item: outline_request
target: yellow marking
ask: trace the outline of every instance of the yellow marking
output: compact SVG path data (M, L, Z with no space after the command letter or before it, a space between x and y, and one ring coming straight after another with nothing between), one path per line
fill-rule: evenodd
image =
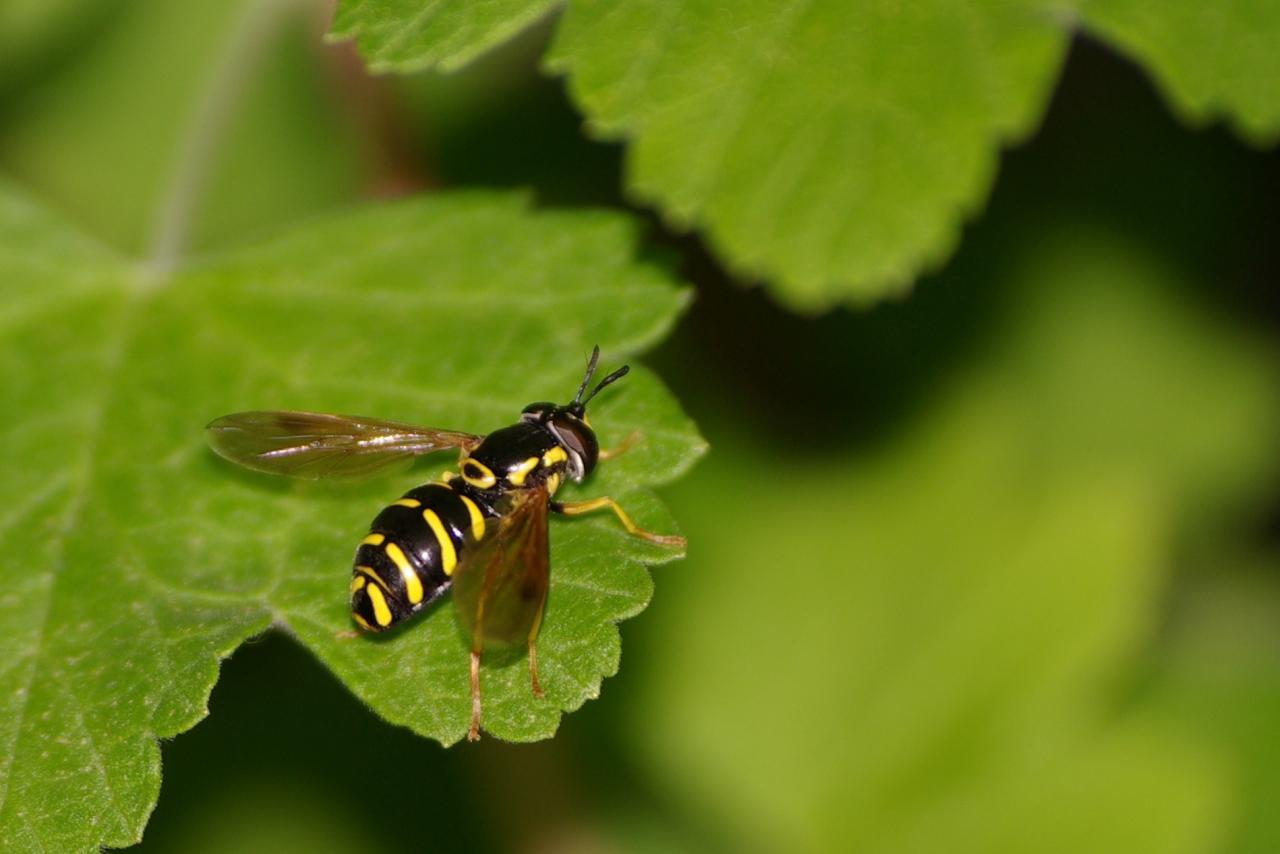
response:
M385 598L381 589L372 585L367 588L367 595L374 608L374 617L379 626L384 627L389 626L392 620L392 615Z
M421 502L415 499L407 498L403 498L391 503L394 506L402 506L410 508L416 508L421 506Z
M353 595L359 591L366 583L366 579L364 575L358 573L353 575L350 588L351 595Z
M548 478L546 482L548 492L553 495L559 488L561 481L560 474L557 472L553 472Z
M423 600L423 585L418 575L399 546L393 542L385 544L385 551L387 555L399 569L405 581L407 598L410 604L416 604Z
M362 545L368 545L377 546L382 544L385 540L385 536L380 533L372 533L362 540Z
M471 532L473 537L477 542L484 538L485 526L485 520L477 505L467 496L459 496L467 508L471 522Z
M612 506L616 508L616 504L608 497L602 497L579 502L567 503L560 505L561 512L566 515L576 515L594 511L606 507Z
M485 465L473 459L469 458L461 463L460 469L462 478L470 485L480 489L488 489L494 486L497 480L493 472Z
M588 427L594 430L585 412L584 412L581 419L584 424Z
M517 487L522 487L529 473L536 469L539 463L539 457L530 457L525 460L515 468L509 471L507 475L508 482Z
M603 462L613 458L619 456L629 450L641 437L641 433L637 431L633 431L620 445L610 448L601 448L598 453L598 462Z
M444 472L441 477L441 483L447 485L458 475L453 472Z
M628 533L658 544L683 548L687 545L685 539L677 535L660 535L638 528L618 504L608 497L600 497L586 501L558 504L556 511L566 515L576 515L606 508L611 509L624 526Z
M455 548L450 537L438 515L433 511L429 509L423 512L424 519L432 530L436 537L439 544L443 570L446 576L451 576L457 564L457 557Z
M560 446L556 445L544 453L542 460L545 467L549 468L553 467L556 463L567 461L568 457L567 452Z
M363 573L371 578L376 584L384 589L389 590L389 588L385 581L370 567L366 566L356 566L356 570Z
M352 611L351 615L356 622L363 628L367 630L373 630L373 627L360 615L354 611Z

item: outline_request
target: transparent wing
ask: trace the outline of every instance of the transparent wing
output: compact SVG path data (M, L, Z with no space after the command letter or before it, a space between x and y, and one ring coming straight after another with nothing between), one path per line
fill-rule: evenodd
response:
M327 477L361 477L401 463L406 464L412 457L441 449L476 446L482 437L370 418L290 411L254 411L237 413L216 419L205 428L208 443L220 456L253 470L308 479Z
M544 486L507 494L504 500L510 502L501 518L489 520L484 538L470 547L456 568L452 579L455 608L476 645L511 645L529 640L538 623L549 585L549 551L547 514L550 497Z

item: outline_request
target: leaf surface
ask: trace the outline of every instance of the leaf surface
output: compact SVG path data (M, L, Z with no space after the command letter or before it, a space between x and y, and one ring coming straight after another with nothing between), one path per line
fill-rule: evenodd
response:
M389 636L353 635L346 602L351 553L383 505L454 462L451 456L430 457L412 473L357 484L297 483L244 471L215 457L203 442L203 424L227 412L257 408L313 409L360 413L481 433L511 422L526 402L571 397L592 344L599 343L607 366L659 340L688 300L664 270L633 262L634 223L614 213L531 213L522 196L476 193L373 206L315 219L236 251L206 258L159 282L5 188L0 189L0 404L10 417L1 451L8 507L0 521L5 595L1 599L0 846L8 850L89 850L135 842L158 793L158 738L172 737L200 721L222 657L271 624L297 635L378 713L448 745L465 734L470 709L465 638L447 601ZM652 587L645 567L678 555L627 537L611 519L580 519L552 526L552 585L538 655L546 701L533 700L522 658L487 658L483 676L486 730L511 741L545 738L618 667L618 621L644 608ZM647 489L683 471L704 449L699 435L656 379L637 364L631 377L591 404L606 446L639 430L641 443L570 495L609 490L644 526L671 532L676 524Z
M1274 3L1251 0L1171 0L1153 5L1137 0L1078 0L1086 28L1143 66L1181 116L1198 125L1225 119L1239 134L1259 145L1272 145L1280 136L1280 50L1280 9Z
M568 76L568 88L599 137L629 141L626 184L636 200L655 205L674 227L701 229L723 262L747 281L763 281L780 301L799 310L816 311L841 303L865 303L903 292L921 272L945 262L958 242L963 221L981 208L993 182L1001 148L1025 138L1039 123L1076 23L1145 66L1181 113L1201 122L1225 116L1251 140L1273 140L1280 131L1280 5L1247 1L1184 0L1154 5L1137 0L1079 0L1073 3L1014 0L850 3L834 0L723 3L712 0L568 0L546 67ZM393 0L363 0L349 5L380 26L362 32L361 51L378 70L409 70L440 63L450 34L424 32ZM493 28L490 3L465 14Z
M1252 566L1216 566L1213 578L1199 579L1181 599L1182 608L1171 629L1172 641L1150 674L1133 715L1136 720L1194 732L1196 736L1231 757L1237 808L1229 843L1220 849L1238 854L1263 854L1280 846L1280 819L1273 808L1280 789L1280 664L1280 593L1275 584L1275 563L1273 555Z
M744 6L690 0L670 3L575 3L565 19L547 63L569 75L571 90L600 135L631 139L627 181L638 198L654 203L677 225L702 227L722 258L743 277L772 281L777 296L796 308L817 309L835 300L867 301L908 287L917 271L946 257L958 239L961 214L976 207L994 178L999 142L1025 134L1038 119L1067 40L1052 19L1024 3L935 4L771 2Z
M434 67L449 71L457 69L488 49L512 37L559 5L560 0L448 0L426 4L412 0L391 0L387 2L369 2L365 0L341 0L336 11L330 35L334 39L355 38L372 71L406 71Z
M69 213L85 229L113 245L138 255L150 252L167 197L179 183L197 196L189 241L196 248L220 247L349 198L356 192L363 167L344 118L322 91L318 54L309 45L320 37L304 3L297 0L188 0L179 4L163 0L110 0L117 7L107 26L98 23L86 48L70 52L66 66L31 93L10 103L0 138L0 162L7 173ZM195 176L183 151L193 146L193 134L206 144L220 138ZM66 15L89 22L102 16L87 9L88 0L75 0L82 8L67 8ZM207 110L218 119L198 124Z

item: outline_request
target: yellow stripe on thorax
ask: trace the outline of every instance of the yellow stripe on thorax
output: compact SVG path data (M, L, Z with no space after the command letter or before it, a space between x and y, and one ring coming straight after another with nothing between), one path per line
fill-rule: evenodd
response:
M539 457L530 457L525 460L516 467L508 472L506 479L513 485L519 487L523 486L528 475L530 473L537 468L539 461Z

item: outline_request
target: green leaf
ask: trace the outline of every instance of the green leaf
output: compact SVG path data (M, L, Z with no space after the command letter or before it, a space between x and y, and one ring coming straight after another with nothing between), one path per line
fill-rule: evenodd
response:
M376 72L395 71L402 72L434 67L447 71L455 70L490 48L507 40L546 15L561 0L448 0L426 4L412 0L386 0L379 2L364 0L339 0L330 35L335 39L355 38L370 68Z
M1198 738L1220 749L1234 760L1233 779L1238 805L1229 845L1221 849L1236 854L1265 854L1280 848L1280 819L1274 808L1280 793L1280 591L1275 582L1275 556L1258 567L1233 567L1208 579L1201 578L1184 590L1170 631L1171 642L1154 669L1133 717L1143 723L1154 721L1169 728L1192 729Z
M447 745L464 735L468 719L467 644L447 600L392 636L352 636L346 601L350 555L381 506L453 463L443 454L414 473L354 485L297 483L243 471L216 458L204 445L203 424L220 414L254 408L299 408L360 413L482 433L511 422L526 402L571 396L592 343L601 345L606 366L661 339L688 300L665 271L633 261L634 222L614 212L531 213L523 196L478 193L435 197L360 209L308 222L237 251L207 258L160 281L3 188L0 193L0 406L11 416L0 462L8 508L0 519L4 596L0 600L0 848L73 851L135 842L158 793L158 739L174 736L200 721L222 657L270 625L297 635L375 710ZM538 651L547 700L534 701L519 657L487 657L483 678L486 730L513 741L545 738L618 667L616 622L644 608L652 586L644 567L678 555L626 536L612 518L557 520L552 530L552 585ZM605 446L639 431L638 445L569 495L613 494L642 525L665 532L677 527L648 489L681 473L705 448L696 431L653 376L640 367L591 404Z
M395 849L362 826L353 826L350 802L315 790L314 782L286 779L238 781L235 787L205 806L192 820L184 823L179 838L153 849L184 854L254 854L261 851L277 854L388 854Z
M993 182L1001 147L1025 138L1039 122L1070 38L1073 16L1125 53L1146 64L1181 112L1202 122L1226 114L1251 140L1271 140L1280 132L1280 6L1246 1L1185 0L1155 5L1137 0L1080 0L1075 5L1019 0L982 0L970 4L830 1L729 4L706 0L569 0L546 67L568 75L569 89L598 136L629 141L627 184L635 199L652 204L678 229L700 228L722 261L743 279L764 281L778 300L798 310L815 311L840 303L865 303L906 291L919 273L944 262L958 243L962 222L981 207ZM450 35L420 31L398 2L362 0L360 14L380 27L365 32L359 47L378 70L409 70L441 63ZM484 26L495 27L486 5Z
M918 270L944 260L958 240L961 215L975 208L994 179L999 143L1024 135L1038 120L1067 40L1051 19L1023 3L989 2L965 5L820 2L802 5L774 2L749 7L691 0L667 3L573 3L547 62L552 69L570 73L570 87L598 134L631 140L627 182L638 198L655 203L676 226L701 226L718 254L742 277L769 280L776 296L792 307L812 311L839 301L864 302L907 289Z
M1273 3L1253 0L1169 0L1156 4L1135 0L1078 0L1087 28L1143 66L1182 117L1199 126L1220 119L1228 120L1242 136L1260 145L1272 145L1280 136L1280 20L1280 7Z
M27 78L37 71L43 62L47 62L49 54L65 50L104 24L121 0L8 0L0 9L0 93L8 94L14 86L30 82Z
M1136 251L1099 237L1067 231L1013 263L1015 299L992 346L887 446L851 458L835 455L799 470L732 435L716 438L717 454L669 494L693 543L689 564L665 580L656 611L647 621L649 666L622 737L688 816L713 816L721 832L745 849L856 851L1192 852L1213 850L1226 829L1229 771L1225 757L1149 721L1116 720L1114 687L1152 636L1158 603L1186 529L1270 485L1280 424L1275 355L1238 326L1188 309L1175 278Z
M120 4L109 27L99 27L87 49L76 52L59 74L49 76L37 90L8 104L0 147L0 163L8 174L57 204L92 233L131 253L152 252L157 221L172 218L164 206L167 196L184 193L197 197L189 241L196 249L224 245L352 197L362 176L358 150L342 115L323 90L315 42L319 36L305 4L292 0L185 0L133 0ZM87 9L73 12L92 20Z

